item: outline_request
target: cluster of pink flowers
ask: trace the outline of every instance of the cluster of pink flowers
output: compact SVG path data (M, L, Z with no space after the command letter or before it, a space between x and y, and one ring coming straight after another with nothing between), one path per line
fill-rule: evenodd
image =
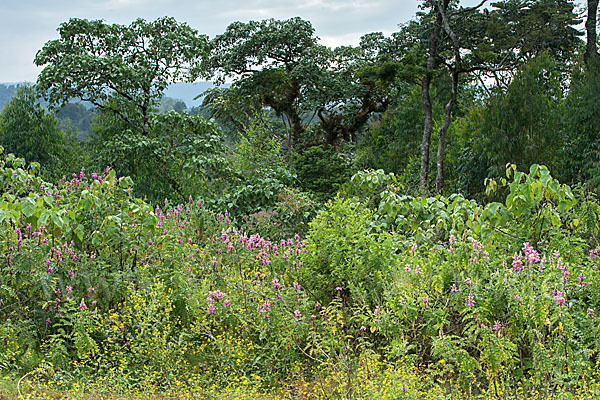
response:
M570 275L569 267L561 262L563 261L559 259L558 259L557 263L557 267L562 271L562 276L561 281L564 285L566 283Z
M484 249L484 245L480 242L474 239L472 239L472 246L473 252L470 258L470 262L475 264L479 264L480 260L483 258L489 260L489 253L485 250Z
M563 306L565 305L566 301L565 297L563 296L563 292L556 290L554 290L552 294L553 298L554 297L556 304L556 305Z
M457 240L455 236L454 235L450 235L449 238L448 243L449 241L449 252L452 253L454 249L453 246L453 244L457 242Z
M493 329L495 331L499 331L502 327L502 325L500 321L496 320L494 324Z
M216 291L209 291L206 301L208 305L208 312L209 314L213 314L216 309L215 303L215 299L221 299L227 295L219 290L214 290ZM230 304L230 301L227 299L224 300L224 305L227 306Z

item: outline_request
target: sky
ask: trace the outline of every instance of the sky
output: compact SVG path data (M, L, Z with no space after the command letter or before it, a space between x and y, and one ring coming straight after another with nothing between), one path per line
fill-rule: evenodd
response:
M381 32L388 34L398 30L398 25L412 19L417 11L419 0L214 0L6 0L0 0L0 82L35 81L41 69L32 64L35 54L47 41L58 38L57 27L72 17L91 19L102 19L109 23L128 24L137 18L152 20L164 16L171 16L212 37L223 32L231 22L238 21L260 20L268 18L285 19L298 16L311 22L322 44L333 47L340 45L356 45L362 35L372 32Z

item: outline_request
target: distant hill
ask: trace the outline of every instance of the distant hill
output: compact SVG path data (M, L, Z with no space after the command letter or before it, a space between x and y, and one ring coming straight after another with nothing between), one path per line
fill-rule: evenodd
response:
M20 83L0 83L0 111L2 110L4 106L12 97L16 91Z
M185 83L181 82L170 85L165 92L165 97L168 97L181 100L185 102L187 107L190 108L198 106L202 103L202 99L194 100L195 97L202 94L206 90L215 86L212 82ZM16 90L19 85L23 83L23 82L0 83L0 111L6 102L8 102Z
M55 112L60 128L69 131L76 132L79 139L87 139L90 135L92 131L92 121L94 117L94 110L90 103L82 102L74 100ZM206 90L215 86L210 82L200 82L196 83L176 83L169 86L165 92L163 101L161 105L161 111L191 109L196 106L200 106L202 102L202 98L194 100L196 96L200 95ZM18 83L0 83L0 113L4 106L12 97L18 88L23 82ZM185 106L181 105L181 101L185 102Z

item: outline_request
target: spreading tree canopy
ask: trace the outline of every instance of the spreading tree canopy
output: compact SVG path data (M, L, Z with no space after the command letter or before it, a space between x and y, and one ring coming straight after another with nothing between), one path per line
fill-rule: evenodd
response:
M60 25L58 30L61 38L47 42L34 58L37 66L45 66L38 78L38 87L46 93L51 104L64 104L74 97L90 102L99 108L115 114L132 129L147 136L150 129L150 114L159 103L165 90L170 83L180 80L195 80L200 72L200 65L208 50L208 39L186 24L178 23L174 18L164 17L151 22L139 19L128 25L108 24L100 20L92 21L74 18Z
M156 144L154 123L160 120L154 117L167 86L174 82L184 80L193 81L200 75L202 62L208 54L208 39L187 25L165 16L150 23L140 18L129 25L107 24L100 20L72 19L60 25L59 30L60 38L47 42L35 57L35 63L44 68L38 78L38 87L45 92L50 104L64 104L74 97L94 104L103 115L113 118L115 129L109 130L117 143L125 141L136 143L135 151L125 157L132 158L137 154L143 154L145 159L131 160L137 165L153 166L154 174L160 175L180 197L184 196L174 165ZM161 135L161 140L168 140L168 135ZM204 133L193 131L196 136Z
M230 77L234 82L225 95L224 90L216 90L205 99L212 103L234 102L253 104L259 103L274 110L288 126L288 148L294 147L309 124L318 120L321 136L311 140L336 146L342 139L351 140L354 134L364 126L373 113L384 112L390 102L390 93L386 90L392 81L396 69L391 61L385 57L389 39L378 33L365 36L358 47L347 46L331 49L319 43L311 23L298 17L286 20L267 19L262 21L236 22L230 25L224 33L215 37L211 42L211 54L208 69L219 83Z

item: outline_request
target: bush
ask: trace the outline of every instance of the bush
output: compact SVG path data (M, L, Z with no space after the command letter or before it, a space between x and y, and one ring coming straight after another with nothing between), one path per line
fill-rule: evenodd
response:
M294 171L297 176L299 187L303 190L314 194L319 201L323 202L333 197L343 184L348 181L351 175L350 164L332 150L325 149L323 146L313 146L296 155L294 159Z

